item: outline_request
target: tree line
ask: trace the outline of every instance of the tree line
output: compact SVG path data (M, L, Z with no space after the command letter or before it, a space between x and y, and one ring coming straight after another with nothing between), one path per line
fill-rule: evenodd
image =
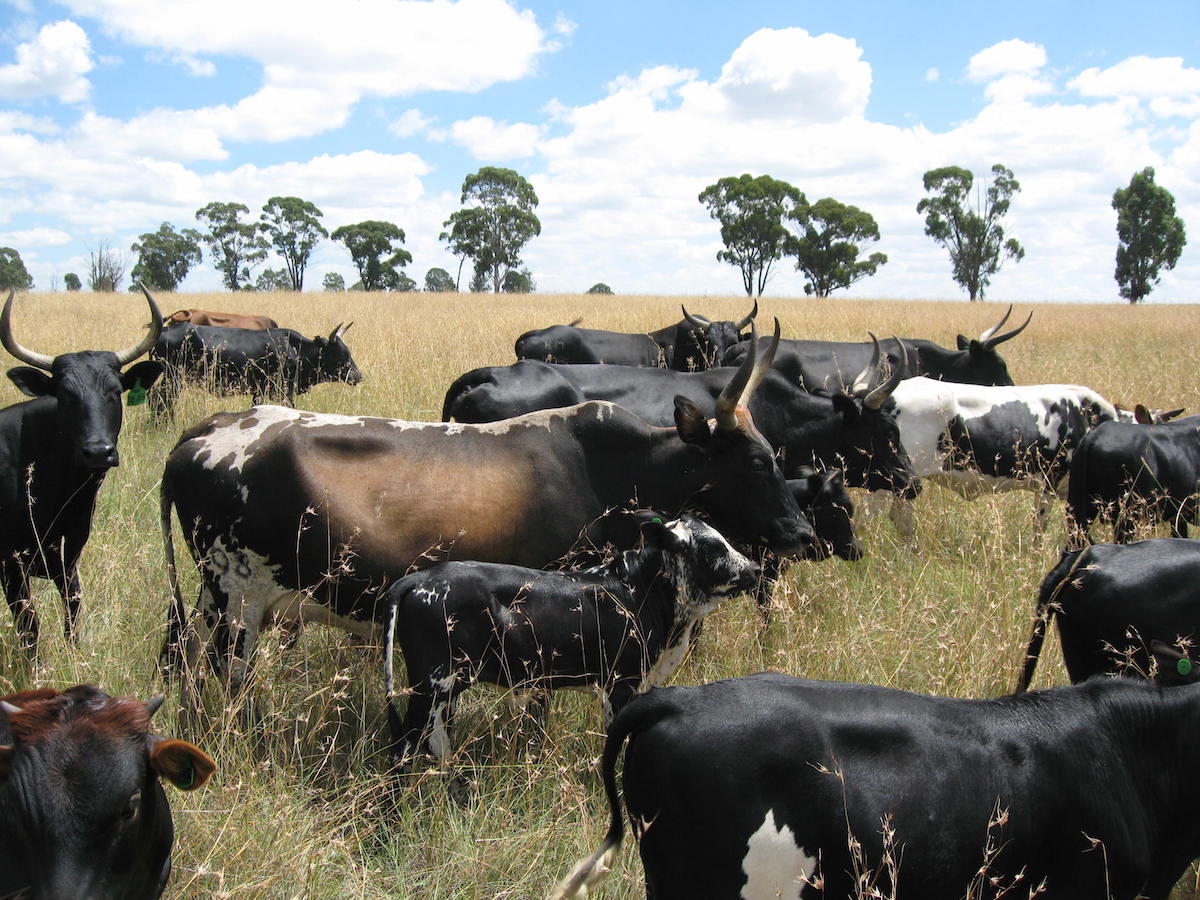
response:
M726 177L705 188L697 198L718 222L725 249L717 252L717 259L739 268L747 296L761 296L777 262L789 256L806 279L804 293L822 297L874 274L889 260L884 252L865 253L867 245L880 241L879 228L870 213L827 197L810 204L802 192L790 184L767 175ZM976 189L974 174L963 167L949 166L926 171L922 180L928 196L918 202L916 211L925 216L925 233L949 252L953 280L967 292L971 301L982 299L989 283L1006 259L1020 260L1026 252L1015 238L1006 238L1002 222L1020 185L1009 168L996 164L985 190ZM1144 299L1160 280L1160 270L1174 268L1186 242L1184 223L1176 214L1172 194L1154 182L1154 168L1146 167L1113 194L1112 205L1117 212L1118 243L1115 274L1120 296L1134 303Z
M302 290L311 254L327 238L344 245L360 277L350 290L415 291L419 285L403 270L412 260L400 225L371 219L327 231L321 223L323 212L312 203L296 196L270 197L256 220L241 202L211 202L194 214L201 230L163 223L157 231L142 234L130 248L136 259L130 278L158 290L173 291L202 260L204 248L228 290ZM805 277L804 293L824 297L876 273L888 260L887 254L866 250L881 239L878 226L869 212L827 197L812 203L794 186L769 175L723 177L697 197L719 224L723 247L716 259L739 268L747 296L762 296L775 264L787 256ZM472 262L469 291L528 293L537 287L520 254L542 228L535 211L539 201L531 184L513 169L486 166L464 179L460 201L462 208L450 214L439 237L459 261L457 277L436 266L426 271L425 291L460 291L464 264ZM1015 238L1006 237L1003 220L1020 185L1009 168L996 164L985 186L977 186L972 171L954 165L924 173L925 196L915 209L925 217L925 233L949 252L953 279L973 301L980 299L1005 260L1020 261L1026 251ZM1160 271L1174 268L1187 241L1171 192L1155 183L1155 169L1147 166L1113 194L1118 236L1115 276L1120 296L1137 304L1160 282ZM90 253L87 285L94 290L118 290L125 273L121 256L105 244ZM34 284L15 248L0 247L0 289L30 289ZM341 274L325 274L324 290L346 290ZM63 276L66 290L80 290L83 281L73 272ZM282 268L258 270L274 251ZM606 283L594 284L587 293L613 293Z

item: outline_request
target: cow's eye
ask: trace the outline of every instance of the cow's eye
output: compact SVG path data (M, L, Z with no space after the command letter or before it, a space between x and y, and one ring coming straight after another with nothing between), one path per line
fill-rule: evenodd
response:
M121 818L126 821L134 819L137 815L140 809L141 801L141 795L140 791L135 791L128 799L126 804L121 813Z
M751 460L750 468L753 473L758 474L762 474L768 472L768 466L767 462L759 458Z

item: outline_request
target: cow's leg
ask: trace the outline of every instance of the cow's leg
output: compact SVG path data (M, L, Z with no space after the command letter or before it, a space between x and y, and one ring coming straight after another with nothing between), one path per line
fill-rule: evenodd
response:
M391 728L393 747L393 758L400 771L406 771L425 746L443 766L448 759L450 750L449 728L453 710L453 698L457 682L456 674L439 669L422 676L418 673L409 672L408 704L402 722L389 698L389 724Z
M8 559L3 564L0 575L3 580L3 589L14 620L20 647L30 657L35 656L39 635L39 625L37 616L30 597L30 587L25 568L17 559Z
M753 590L753 595L759 612L764 621L769 620L771 607L773 589L779 577L781 569L781 562L778 556L764 549L756 548L755 560L760 566L760 577Z
M215 594L209 584L203 584L198 597L196 614L185 625L182 635L181 705L186 719L198 724L207 674L202 662L202 655L207 656L208 666L216 677L221 675L225 646L228 642L228 631L225 619L225 599L223 595Z
M72 563L68 569L55 565L52 579L62 598L64 605L64 635L67 641L74 645L78 645L78 620L81 606L82 594L81 585L78 573L77 563Z

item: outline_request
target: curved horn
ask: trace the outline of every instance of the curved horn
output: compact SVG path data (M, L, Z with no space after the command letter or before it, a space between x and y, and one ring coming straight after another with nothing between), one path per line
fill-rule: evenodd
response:
M750 324L751 321L754 320L758 312L758 308L757 299L755 299L752 311L744 318L736 323L735 328L739 333Z
M1017 328L1005 333L995 336L984 342L985 346L990 349L1016 336L1027 327L1032 318L1033 312L1031 311L1025 322Z
M780 340L780 324L777 317L774 322L774 332L766 350L758 359L739 399L739 403L747 406L751 397L767 373L772 367Z
M145 296L151 311L151 320L147 327L147 335L137 344L120 351L116 352L119 365L124 366L146 353L151 349L161 333L163 317L157 306L153 297L143 284L138 284Z
M152 718L156 712L160 709L164 702L165 698L163 694L159 693L144 703L148 718Z
M886 381L868 393L863 400L864 407L877 410L885 403L899 383L907 370L908 362L907 350L903 342L893 336L900 348L900 363L892 372Z
M871 360L857 376L852 383L850 393L853 397L867 393L871 388L872 383L879 373L879 365L881 352L878 340L873 333L868 332L874 345Z
M0 342L9 353L19 360L37 368L47 371L51 371L55 357L29 350L21 346L13 336L11 326L11 309L15 291L11 289L0 315Z
M757 361L757 330L755 324L751 322L751 337L749 347L740 366L716 400L715 416L718 428L725 430L737 429L737 420L735 411Z
M978 339L981 344L986 344L989 340L1005 323L1011 314L1012 308L1012 304L1010 304L1007 310L997 324L981 333Z
M712 321L702 316L690 314L681 303L681 309L683 313L685 320L694 327L702 330L706 330L711 327Z
M21 708L14 705L6 701L0 700L0 708L2 708L4 712L10 715L21 712Z

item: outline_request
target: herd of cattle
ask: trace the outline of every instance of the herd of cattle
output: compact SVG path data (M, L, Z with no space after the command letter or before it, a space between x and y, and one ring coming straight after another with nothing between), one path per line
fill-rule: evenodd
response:
M557 325L518 337L516 364L475 369L449 385L439 423L299 411L289 407L316 383L362 381L340 326L312 340L263 318L184 309L165 319L143 288L152 319L145 339L120 352L80 350L52 357L23 348L12 335L12 292L0 313L0 344L25 365L8 373L30 400L0 410L0 569L21 646L32 656L40 639L29 579L50 578L65 601L67 639L73 639L81 600L78 565L105 472L117 464L123 393L148 392L152 416L165 420L184 384L287 403L220 413L185 429L164 463L159 511L172 597L159 665L195 707L209 674L235 696L247 687L259 632L274 619L328 623L382 641L393 768L402 773L427 751L447 763L455 698L477 680L506 686L543 711L553 689L590 686L601 696L608 735L600 766L612 817L603 845L555 889L554 897L582 896L607 871L629 818L637 835L650 897L1001 896L1164 898L1200 849L1191 778L1169 764L1200 742L1200 693L1187 652L1200 615L1192 590L1200 555L1185 533L1200 511L1200 416L1117 406L1085 386L1015 386L996 348L1031 324L1001 332L1008 318L953 350L916 338L837 343L757 337L757 305L743 320L718 322L687 312L677 325L639 336ZM1042 584L1025 667L1015 695L987 701L938 698L867 685L807 681L774 674L662 689L722 597L753 590L765 605L781 566L793 559L862 556L847 486L889 495L897 529L914 536L912 502L927 481L947 484L968 497L1015 487L1036 492L1042 516L1055 496L1066 499L1072 545ZM168 879L173 828L161 778L185 790L202 786L216 767L199 747L148 732L161 697L142 703L82 686L0 697L0 896L159 897ZM1050 618L1058 623L1072 686L1026 693ZM1142 520L1168 521L1176 538L1088 546L1095 518L1111 519L1119 542ZM202 581L196 610L185 606L175 559L174 517ZM395 647L407 665L407 690L395 686ZM624 755L623 812L615 773Z

